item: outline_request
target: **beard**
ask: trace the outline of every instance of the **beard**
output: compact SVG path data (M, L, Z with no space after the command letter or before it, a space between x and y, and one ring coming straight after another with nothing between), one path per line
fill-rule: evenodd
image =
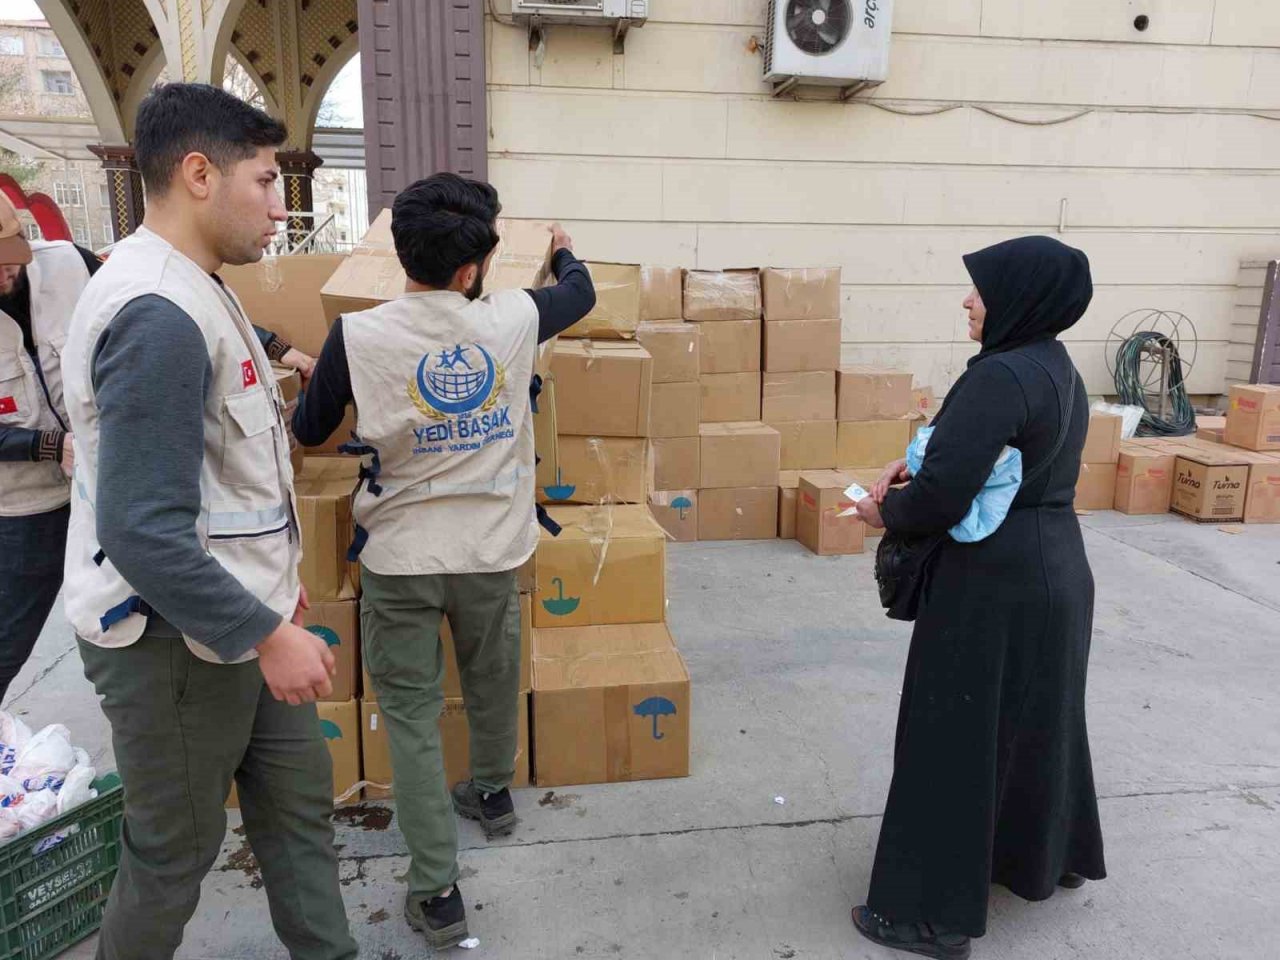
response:
M482 272L478 270L474 281L471 285L465 292L465 296L472 301L479 299L482 295L483 291L483 276Z

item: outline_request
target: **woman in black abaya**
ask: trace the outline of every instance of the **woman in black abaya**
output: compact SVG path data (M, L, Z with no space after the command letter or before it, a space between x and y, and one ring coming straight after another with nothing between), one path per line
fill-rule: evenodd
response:
M1058 335L1076 323L1090 303L1092 287L1087 256L1048 237L1027 237L999 244L964 258L975 288L967 300L971 336L983 345L942 405L921 471L911 478L902 463L892 465L859 509L867 523L906 535L940 534L961 521L1006 444L1021 450L1025 477L1044 461L1051 465L1023 486L1002 526L988 538L968 545L946 539L928 570L907 662L895 746L894 769L866 904L853 910L858 932L884 946L934 957L965 958L972 938L985 934L989 885L998 882L1029 901L1047 899L1059 884L1072 887L1106 876L1085 719L1085 689L1095 587L1072 502L1089 418L1086 391Z

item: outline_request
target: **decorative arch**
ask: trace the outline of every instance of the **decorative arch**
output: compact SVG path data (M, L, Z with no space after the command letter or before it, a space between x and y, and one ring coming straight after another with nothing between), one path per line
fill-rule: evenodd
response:
M121 111L124 121L126 134L130 143L133 139L139 105L148 92L152 89L167 65L163 43L155 43L139 63L121 102Z
M123 143L125 135L123 116L114 96L102 63L70 8L66 0L37 0L39 8L54 31L67 55L88 102L93 119L103 140L109 142Z
M319 109L337 76L360 50L360 38L358 32L350 35L328 58L317 74L304 102L302 114L304 120L306 133L301 149L310 149L314 136Z
M234 45L228 48L228 56L234 59L256 85L263 97L267 113L275 119L283 119L282 111L278 100L255 67L249 62L244 54Z
M237 54L232 38L246 0L213 0L205 19L205 48L211 52L210 83L216 86L222 86L226 56ZM252 70L251 74L269 102L274 99ZM242 66L248 66L242 57L236 57Z

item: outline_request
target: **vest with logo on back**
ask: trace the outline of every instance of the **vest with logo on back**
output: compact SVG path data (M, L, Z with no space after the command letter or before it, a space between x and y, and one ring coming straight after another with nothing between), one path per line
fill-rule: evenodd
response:
M359 539L367 536L359 559L373 572L387 575L489 573L518 568L534 551L540 535L535 513L534 444L529 387L537 351L538 317L535 304L525 291L510 290L472 301L457 292L437 291L407 294L367 311L343 315L343 333L357 417L358 449L373 457L368 479L359 489L354 503Z
M190 315L203 336L212 366L212 381L204 403L204 455L200 478L201 506L195 530L203 548L255 596L284 619L293 615L299 595L299 542L288 444L282 413L284 405L263 348L233 294L156 234L144 228L117 245L105 266L95 276L73 317L63 365L66 402L76 439L76 461L66 564L65 609L79 636L102 647L124 647L138 640L146 626L148 608L100 550L96 535L95 497L99 459L99 417L92 380L92 358L99 338L125 303L153 293L170 301ZM222 662L210 649L188 636L187 645L202 660ZM257 656L252 650L241 661Z
M61 358L71 316L90 276L81 254L68 242L32 242L33 261L25 267L29 289L32 337L36 350L35 360L27 351L19 324L0 310L0 425L44 431L69 430L62 391ZM57 461L27 462L0 462L0 516L26 516L51 511L66 505L70 497L70 484Z

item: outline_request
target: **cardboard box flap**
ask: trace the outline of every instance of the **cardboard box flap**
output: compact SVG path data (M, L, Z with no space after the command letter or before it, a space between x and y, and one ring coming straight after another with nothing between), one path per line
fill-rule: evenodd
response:
M588 262L587 268L592 278L597 301L589 314L562 334L565 338L598 337L630 339L635 337L640 317L640 266L610 263Z
M693 321L736 320L752 320L761 318L761 302L759 274L756 269L721 271L686 271L684 275L684 318Z
M682 268L676 267L641 266L640 271L640 317L642 321L655 320L679 320L683 313Z
M795 470L789 471L785 470L779 472L779 480L778 484L781 489L798 489L802 473L800 470Z
M629 505L615 506L598 506L560 507L551 506L547 508L551 518L563 527L558 539L563 541L582 540L598 542L624 538L663 538L665 534L643 505ZM550 536L544 532L543 537Z
M579 339L558 341L554 352L560 356L584 359L589 362L593 360L617 357L628 359L651 359L650 354L641 344L627 341L598 341Z
M563 628L535 630L534 636L533 666L535 689L541 690L686 681L689 675L665 623L647 623Z
M761 274L762 299L765 318L769 320L789 320L828 319L840 316L841 272L839 267L822 268L772 268L763 270Z

